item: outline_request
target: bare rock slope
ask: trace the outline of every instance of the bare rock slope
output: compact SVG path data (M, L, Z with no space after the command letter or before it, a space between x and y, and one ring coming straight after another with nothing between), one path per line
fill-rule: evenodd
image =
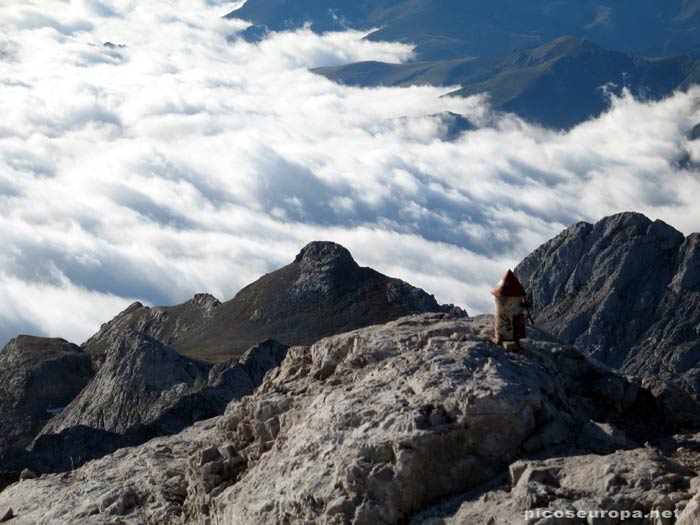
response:
M609 365L626 373L657 378L678 380L689 392L700 393L700 248L700 233L694 233L687 237L661 221L652 221L638 213L623 213L605 218L596 224L578 223L543 245L525 259L516 269L516 273L527 289L533 293L535 320L537 325L594 356Z
M229 401L251 393L259 385L267 371L279 365L286 354L287 347L271 340L255 345L241 358L214 366L203 364L179 355L175 351L156 340L137 332L126 331L113 341L105 361L92 381L61 413L49 422L43 430L42 434L56 434L71 427L82 426L123 434L136 432L145 427L157 434L173 433L199 420L221 414Z
M525 510L585 506L592 501L608 509L624 502L648 512L662 504L680 512L694 512L699 444L689 437L683 458L670 457L663 447L640 448L644 440L677 443L676 438L662 435L682 424L650 390L536 331L520 353L506 352L488 341L493 328L490 318L458 319L445 314L422 314L324 339L313 345L290 348L281 366L267 374L261 386L251 395L231 402L223 416L193 425L177 435L155 439L139 447L121 450L68 473L24 480L0 492L0 512L12 508L15 523L199 523L203 524L354 523L501 523L495 516L515 514L512 523L522 523ZM485 506L482 514L470 515L470 505ZM603 497L614 486L615 498Z
M248 395L260 384L266 372L280 364L287 352L287 347L271 340L262 342L248 350L242 357L213 366L200 363L184 357L156 340L137 332L126 331L114 340L97 374L73 400L65 399L65 410L48 421L28 448L8 448L0 456L0 489L18 478L25 468L37 474L69 471L89 461L111 453L120 448L138 445L158 436L174 434L198 421L222 414L230 400ZM34 434L28 432L27 436L30 440ZM47 382L55 380L49 376Z

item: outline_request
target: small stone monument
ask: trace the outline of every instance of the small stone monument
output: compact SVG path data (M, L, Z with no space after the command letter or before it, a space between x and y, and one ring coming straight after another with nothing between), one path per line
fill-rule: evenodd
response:
M494 324L495 328L494 341L505 346L509 343L517 344L519 340L526 337L526 316L530 307L526 297L526 293L523 287L513 272L509 269L496 287L490 292L495 296L496 306Z

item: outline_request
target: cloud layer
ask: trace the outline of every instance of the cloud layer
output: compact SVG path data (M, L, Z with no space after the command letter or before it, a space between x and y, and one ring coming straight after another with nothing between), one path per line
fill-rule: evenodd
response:
M425 87L361 89L339 86L309 72L308 68L364 60L404 61L411 58L411 48L403 44L366 42L356 31L318 36L307 30L273 34L256 46L238 38L246 22L219 18L231 5L188 1L11 0L0 6L0 259L0 345L19 331L58 336L80 342L134 299L159 305L179 302L202 290L226 299L261 274L288 263L304 243L320 238L345 244L360 262L423 287L443 302L456 302L475 312L490 309L489 287L525 254L569 224L631 209L665 220L686 233L699 230L700 143L687 141L687 131L700 120L700 91L693 90L650 105L625 96L611 101L611 111L566 133L548 131L490 111L486 97L441 98L450 89ZM450 112L461 113L479 126L450 141Z

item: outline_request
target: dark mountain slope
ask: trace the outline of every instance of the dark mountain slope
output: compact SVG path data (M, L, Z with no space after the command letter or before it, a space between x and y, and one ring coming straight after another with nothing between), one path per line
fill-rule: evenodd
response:
M525 287L533 293L536 324L588 352L605 363L630 374L675 380L683 383L689 391L700 394L700 234L696 233L686 237L665 223L651 220L637 213L625 213L605 218L594 225L583 223L576 224L529 255L515 270Z
M494 109L513 112L524 118L552 127L567 128L603 112L609 105L603 87L614 93L620 93L623 87L629 88L635 96L645 99L659 99L679 88L685 88L700 81L700 60L685 56L651 59L605 50L584 39L573 37L561 37L547 44L501 57L467 58L443 61L394 64L367 62L335 67L320 68L313 70L335 81L355 86L462 85L452 94L465 96L488 92Z
M262 277L242 290L231 300L221 304L209 296L201 296L181 305L165 308L147 308L139 304L133 305L104 326L84 347L90 352L98 355L114 332L132 328L167 343L182 354L205 361L220 362L234 355L239 355L249 347L262 339L272 338L288 345L312 343L323 337L378 323L383 323L411 313L449 311L456 310L450 306L440 306L431 295L400 280L388 277L369 268L360 267L344 247L328 242L314 242L303 248L293 263Z
M700 54L700 0L641 1L623 0L604 2L597 0L495 0L488 2L465 0L248 0L245 6L227 15L252 21L258 28L279 30L299 27L310 21L315 31L339 30L348 27L362 29L379 29L368 37L373 40L386 40L415 43L418 58L422 60L446 59L467 56L489 56L505 54L523 48L536 46L565 34L588 38L605 47L623 52L654 56L684 53Z
M64 408L82 390L94 374L89 357L78 347L62 339L53 339L25 336L19 336L8 343L0 353L0 450L11 445L23 446L27 444L46 421L53 416L49 411Z

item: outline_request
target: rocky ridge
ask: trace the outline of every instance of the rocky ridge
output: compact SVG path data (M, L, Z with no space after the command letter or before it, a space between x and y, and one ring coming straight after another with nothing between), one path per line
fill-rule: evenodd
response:
M199 360L218 363L242 353L260 340L271 338L288 345L310 344L324 337L378 323L382 323L413 313L452 311L467 314L453 305L440 306L433 296L401 280L388 277L370 268L360 267L347 249L335 243L318 241L307 244L290 264L264 276L244 288L232 299L223 303L208 295L199 295L180 306L150 308L136 303L103 326L101 330L84 345L88 352L103 356L113 332L132 329L157 339L173 348L181 354Z
M185 334L199 327L212 317L217 307L222 303L210 294L197 294L191 299L181 304L167 307L146 307L139 302L134 303L108 323L103 324L99 331L95 334L82 345L86 352L98 362L102 361L112 346L115 339L120 337L122 333L129 330L140 333L157 340L163 344L170 345Z
M596 224L578 223L543 245L525 259L515 270L524 285L533 295L535 321L537 325L611 366L628 374L675 381L691 393L700 394L700 236L700 232L686 236L661 221L653 221L638 213L623 213L605 218Z
M313 345L291 347L280 367L270 371L254 394L231 402L223 416L196 424L173 436L158 438L136 448L120 450L73 471L23 480L0 493L0 513L11 507L17 524L62 522L119 523L426 523L475 523L524 523L525 510L589 507L612 509L631 505L644 511L674 509L690 520L697 512L700 435L672 436L673 432L700 422L678 420L676 412L638 380L622 376L546 334L535 330L520 352L507 352L489 341L493 329L491 317L456 318L440 313L418 315L324 339Z

